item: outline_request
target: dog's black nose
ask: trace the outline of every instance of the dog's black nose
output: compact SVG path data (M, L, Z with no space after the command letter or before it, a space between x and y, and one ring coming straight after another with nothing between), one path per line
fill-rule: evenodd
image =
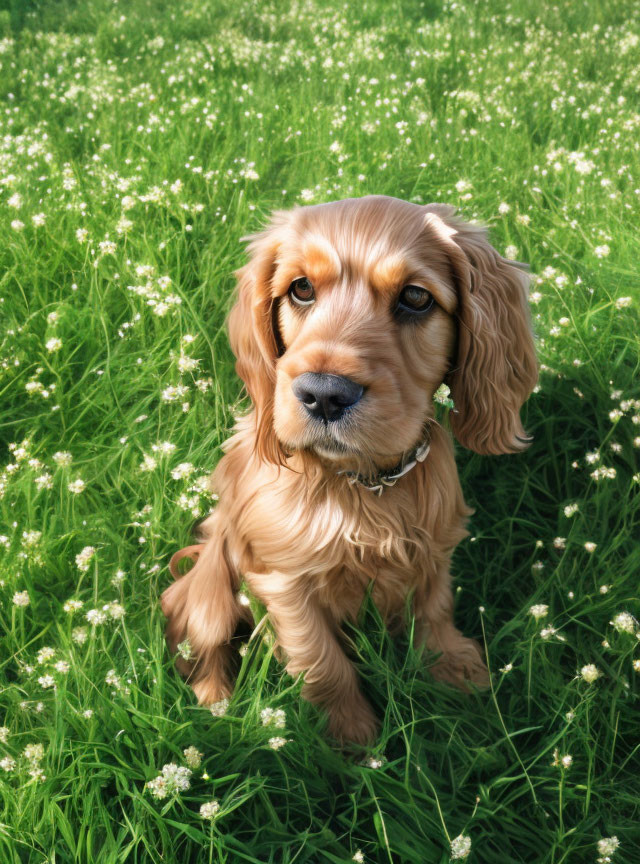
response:
M328 421L333 421L338 419L344 414L345 410L359 401L363 393L363 387L355 382L345 377L336 375L307 372L294 379L292 386L293 392L299 401L303 403L309 413L314 417Z

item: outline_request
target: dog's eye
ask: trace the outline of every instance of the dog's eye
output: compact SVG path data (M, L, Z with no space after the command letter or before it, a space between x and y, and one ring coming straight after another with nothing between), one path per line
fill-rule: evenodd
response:
M300 306L306 306L312 304L315 300L315 295L313 287L310 281L304 276L293 281L290 286L288 294L292 302Z
M407 285L402 290L398 298L396 309L396 314L402 315L421 315L429 311L432 307L435 301L431 293L425 289L421 287L413 285Z

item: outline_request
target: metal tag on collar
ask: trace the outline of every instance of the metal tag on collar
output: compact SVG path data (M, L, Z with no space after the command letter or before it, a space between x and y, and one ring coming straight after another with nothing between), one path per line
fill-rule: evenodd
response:
M431 444L430 440L428 440L418 447L415 456L415 460L418 462L424 462L428 455L430 450Z

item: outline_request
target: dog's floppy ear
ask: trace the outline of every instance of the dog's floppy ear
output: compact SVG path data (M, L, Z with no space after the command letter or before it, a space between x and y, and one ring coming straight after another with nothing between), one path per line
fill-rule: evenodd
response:
M450 414L452 430L461 445L481 454L498 454L516 452L526 448L530 442L522 426L518 413L537 382L537 365L528 304L529 277L520 266L503 258L488 242L486 229L455 218L455 207L436 205L427 205L425 220L431 230L435 231L447 249L458 294L458 341L457 354L447 378L456 410Z
M263 231L240 239L249 242L247 248L250 258L249 262L234 273L237 280L236 301L229 314L228 327L231 348L237 359L236 371L245 384L255 410L256 438L256 450L263 460L278 463L283 462L283 454L273 429L273 414L276 373L275 366L278 354L278 337L275 329L275 311L271 288L283 228L288 221L290 215L285 211L278 211L273 214L269 224Z

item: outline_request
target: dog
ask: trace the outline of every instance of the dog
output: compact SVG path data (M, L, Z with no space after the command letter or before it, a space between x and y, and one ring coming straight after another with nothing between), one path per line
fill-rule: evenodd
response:
M235 273L238 293L228 320L230 343L252 407L239 418L211 480L220 502L200 526L199 543L174 554L170 569L176 580L161 595L170 648L187 643L193 656L176 658L179 670L188 678L200 703L211 704L232 694L230 640L247 610L237 599L240 580L265 607L289 674L304 674L303 696L327 710L329 733L340 742L366 745L376 739L377 721L341 643L341 622L355 619L367 590L389 626L402 623L410 595L416 643L438 655L431 674L463 689L489 683L480 647L454 627L450 564L453 549L469 533L464 525L472 511L464 502L456 468L451 434L435 417L434 393L446 383L455 406L448 416L452 433L461 445L480 454L518 453L530 444L520 420L520 409L537 382L537 364L529 311L526 267L501 257L488 242L486 229L457 219L455 208L441 204L421 205L378 194L275 212L264 230L248 237L249 262ZM181 576L178 561L186 556L196 563Z

